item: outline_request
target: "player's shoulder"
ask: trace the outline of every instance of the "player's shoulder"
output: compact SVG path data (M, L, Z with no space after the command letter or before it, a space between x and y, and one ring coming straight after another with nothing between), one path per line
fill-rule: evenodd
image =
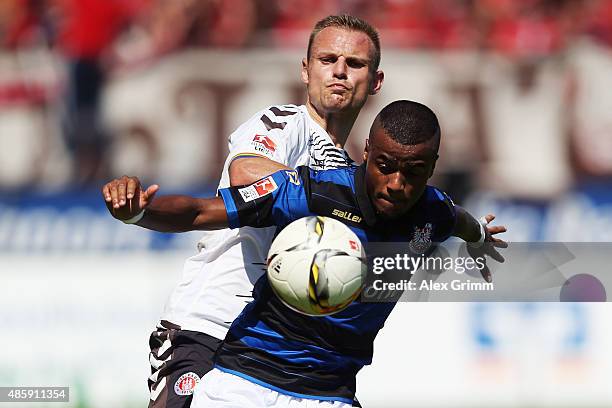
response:
M291 117L296 115L300 116L305 113L303 105L287 104L280 104L276 105L269 105L259 112L267 114L271 117L279 119L287 117Z
M271 105L254 114L254 119L260 121L265 126L268 131L284 131L289 130L303 122L307 113L303 107L301 106L290 104L286 104L282 105Z
M238 153L259 154L280 162L289 163L289 157L279 156L275 152L293 152L296 146L302 146L304 139L303 115L306 107L293 105L270 105L254 114L245 122L240 125L229 137L230 153Z
M447 193L440 189L431 185L427 185L425 191L423 195L423 199L421 205L425 206L425 207L440 213L440 214L449 213L454 215L455 211L455 205L452 199Z
M435 242L443 242L451 235L455 225L456 219L456 210L453 202L449 195L440 189L433 186L427 185L423 194L417 203L416 207L412 213L413 218L423 225L433 227L433 234L430 238Z

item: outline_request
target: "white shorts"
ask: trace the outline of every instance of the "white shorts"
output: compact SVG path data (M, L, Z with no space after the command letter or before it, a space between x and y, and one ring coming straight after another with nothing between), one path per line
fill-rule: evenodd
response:
M191 408L260 408L264 407L315 408L351 408L349 404L338 401L325 401L295 397L277 392L246 380L237 376L215 368L204 375L194 390L193 399L191 403Z

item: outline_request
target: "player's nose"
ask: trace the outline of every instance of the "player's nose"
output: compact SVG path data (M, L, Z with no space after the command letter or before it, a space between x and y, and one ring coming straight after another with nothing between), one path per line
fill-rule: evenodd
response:
M347 77L348 65L347 67L346 59L343 57L339 57L334 64L333 69L333 73L334 77L341 79L346 79Z
M392 196L396 198L404 194L404 192L406 185L406 181L403 175L399 172L396 172L389 175L387 179L387 186L388 193Z

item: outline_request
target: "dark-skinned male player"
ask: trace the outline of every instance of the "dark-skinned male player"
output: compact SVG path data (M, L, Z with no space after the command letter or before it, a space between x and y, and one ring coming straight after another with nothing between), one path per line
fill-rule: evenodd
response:
M452 235L469 242L486 242L501 246L505 243L493 235L506 231L504 226L487 226L494 216L490 215L481 223L460 207L456 206L443 192L426 184L434 171L440 139L440 129L435 114L425 106L411 101L396 101L384 108L374 120L364 154L365 163L358 167L319 171L301 167L296 170L282 170L247 187L234 187L220 190L221 197L210 199L185 198L184 205L191 209L192 218L185 219L186 227L201 229L244 226L263 227L274 225L282 227L299 218L311 215L323 215L344 221L365 242L411 242L416 231L429 224L432 242L442 242ZM354 399L356 374L365 365L371 363L373 340L393 308L394 303L370 303L354 302L346 309L332 316L309 317L288 309L273 295L266 278L262 277L255 286L254 299L234 322L217 354L215 368L203 377L202 383L209 385L196 387L192 407L220 407L305 406L317 402L320 406L349 407ZM140 203L147 213L177 211L174 204L168 207L161 196L150 202L145 198ZM335 209L351 212L360 221L348 221L336 215ZM141 191L135 179L129 187ZM256 197L245 192L257 191Z

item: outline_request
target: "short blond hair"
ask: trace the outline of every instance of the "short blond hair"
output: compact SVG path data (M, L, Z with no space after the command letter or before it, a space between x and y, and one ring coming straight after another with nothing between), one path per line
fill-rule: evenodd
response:
M325 28L332 27L342 28L348 30L359 31L365 33L371 40L374 46L374 53L372 62L371 71L376 71L379 67L381 56L379 35L376 29L367 22L357 17L344 14L346 15L330 15L319 21L315 25L310 35L307 52L307 59L310 60L312 45L317 34Z

